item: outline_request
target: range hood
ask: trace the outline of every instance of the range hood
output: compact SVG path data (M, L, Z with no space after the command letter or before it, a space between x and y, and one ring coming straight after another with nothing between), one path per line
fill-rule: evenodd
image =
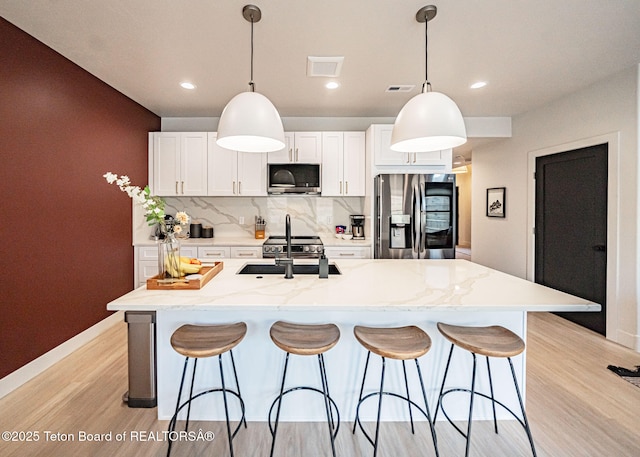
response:
M267 187L268 194L276 195L289 194L321 195L321 185L320 164L284 163L286 164L268 164L268 189Z

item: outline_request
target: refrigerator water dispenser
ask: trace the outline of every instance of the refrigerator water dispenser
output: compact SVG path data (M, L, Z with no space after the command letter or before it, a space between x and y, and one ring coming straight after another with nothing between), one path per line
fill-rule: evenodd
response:
M411 231L411 216L407 214L390 215L389 246L391 248L401 249L412 248L411 240L412 242Z

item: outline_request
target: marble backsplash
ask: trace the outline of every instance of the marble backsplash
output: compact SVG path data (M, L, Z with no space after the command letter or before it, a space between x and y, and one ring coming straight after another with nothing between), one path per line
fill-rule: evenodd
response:
M223 237L254 236L255 216L262 216L266 221L266 235L284 235L285 231L284 222L286 213L291 214L293 235L333 234L337 225L344 225L350 228L350 214L364 214L364 197L326 197L297 195L293 196L246 197L166 197L166 214L174 214L178 211L185 211L195 221L214 228L214 237ZM154 231L154 227L149 227L145 222L143 209L134 206L133 221L133 244L147 242ZM240 224L240 219L244 217L244 224Z

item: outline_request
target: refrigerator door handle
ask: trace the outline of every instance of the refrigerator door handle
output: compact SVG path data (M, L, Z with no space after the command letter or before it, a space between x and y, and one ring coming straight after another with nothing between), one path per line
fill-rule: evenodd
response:
M412 216L413 230L413 251L415 254L416 258L420 258L420 256L422 249L421 228L422 230L421 215L421 197L419 193L420 188L420 184L418 184L413 186L412 197L412 204L413 212Z

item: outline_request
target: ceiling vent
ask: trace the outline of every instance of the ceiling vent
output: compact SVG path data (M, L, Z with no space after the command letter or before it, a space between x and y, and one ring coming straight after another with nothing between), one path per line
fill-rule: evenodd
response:
M385 92L410 92L414 90L415 86L416 85L390 85L386 90Z
M344 58L343 56L339 57L326 57L308 56L307 67L307 76L312 77L339 77Z

